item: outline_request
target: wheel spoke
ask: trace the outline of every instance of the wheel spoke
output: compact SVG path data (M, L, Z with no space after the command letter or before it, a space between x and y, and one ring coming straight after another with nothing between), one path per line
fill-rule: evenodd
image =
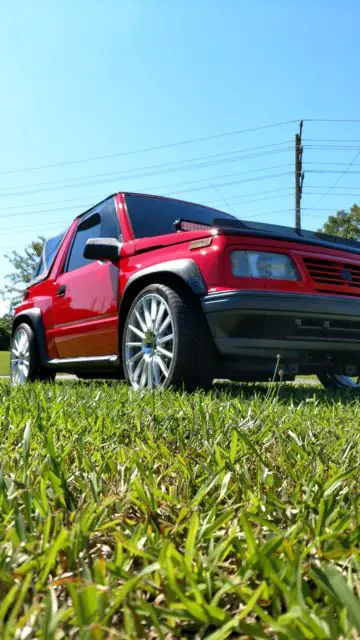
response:
M131 357L129 357L131 358L127 361L129 365L130 364L136 362L136 361L139 357L143 356L143 355L142 351L138 351L136 354Z
M171 322L171 319L169 315L167 315L167 316L160 327L158 331L158 334L161 334L168 326Z
M166 378L168 377L169 371L162 358L158 355L156 357L157 362L165 377Z
M160 372L157 356L154 356L152 360L153 375L155 386L156 386L160 384Z
M133 325L129 325L129 328L130 330L141 338L144 339L145 337L145 333L140 330L134 326Z
M141 317L138 311L135 308L135 315L138 321L140 327L143 332L145 333L147 329L146 324L142 318Z
M157 301L155 297L152 297L151 302L151 308L150 312L151 322L151 327L154 328L154 325L157 314L157 310L158 306Z
M164 349L163 347L159 346L157 348L157 352L159 352L165 356L169 358L172 358L173 356L174 355L170 352Z
M155 332L158 332L159 326L160 326L163 319L164 314L166 310L165 306L163 302L162 301L159 305L157 315L155 320L154 329Z
M145 321L147 329L150 330L152 329L152 323L150 314L146 298L144 298L143 301L143 306Z
M143 355L134 372L133 377L133 378L136 383L138 379L143 370L145 365L145 360Z
M23 333L25 332L21 332L19 339L19 350L22 351L23 351L26 345L26 335Z
M154 388L153 387L153 373L152 362L150 358L147 363L147 387L150 389Z
M171 332L171 334L168 334L168 335L158 339L157 341L157 345L160 345L164 343L168 342L174 338L174 336Z
M21 370L26 378L28 371L28 369L27 365L23 362L20 366Z
M142 346L142 342L126 342L126 347L140 347Z
M143 367L141 376L139 384L143 389L146 385L147 379L147 369L148 371L147 363L144 358L144 365Z

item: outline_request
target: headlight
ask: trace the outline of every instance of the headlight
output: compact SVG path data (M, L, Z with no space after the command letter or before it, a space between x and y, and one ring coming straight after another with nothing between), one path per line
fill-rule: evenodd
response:
M233 251L231 254L231 266L233 275L238 277L261 278L280 280L286 280L295 281L299 279L298 273L294 264L290 257L284 254L279 254L267 252L243 251Z

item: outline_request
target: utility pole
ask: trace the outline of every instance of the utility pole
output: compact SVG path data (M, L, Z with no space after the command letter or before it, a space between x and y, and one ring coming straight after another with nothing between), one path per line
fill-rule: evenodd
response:
M302 141L302 136L303 122L301 119L300 124L299 132L295 136L295 227L297 231L301 231L301 205L302 189L304 177L304 173L302 169L302 156L303 152Z

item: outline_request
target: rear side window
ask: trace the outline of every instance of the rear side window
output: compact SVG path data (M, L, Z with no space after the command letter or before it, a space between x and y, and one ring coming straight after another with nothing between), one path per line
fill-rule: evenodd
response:
M134 234L136 238L150 237L160 235L168 234L174 232L173 225L176 220L180 219L207 224L211 224L214 218L237 219L231 215L224 212L199 205L170 199L132 194L128 194L126 197L127 208Z
M65 234L61 232L61 234L47 240L44 246L42 255L38 263L35 268L34 273L34 279L43 276L48 273L53 264L61 243L63 239Z
M87 240L91 238L101 237L101 218L98 212L91 215L81 222L78 227L76 233L70 252L66 268L66 271L71 271L79 268L87 264L92 261L84 257L83 254Z

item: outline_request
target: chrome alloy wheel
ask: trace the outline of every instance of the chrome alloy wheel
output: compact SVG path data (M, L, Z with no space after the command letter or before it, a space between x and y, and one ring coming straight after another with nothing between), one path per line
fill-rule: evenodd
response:
M12 343L10 360L11 382L14 384L25 384L29 376L30 362L30 344L29 337L25 330L21 327L16 331Z
M171 311L166 301L157 293L148 293L139 299L132 311L127 325L125 339L125 358L130 382L134 389L151 389L164 386L169 376L171 366L174 355L174 328Z

